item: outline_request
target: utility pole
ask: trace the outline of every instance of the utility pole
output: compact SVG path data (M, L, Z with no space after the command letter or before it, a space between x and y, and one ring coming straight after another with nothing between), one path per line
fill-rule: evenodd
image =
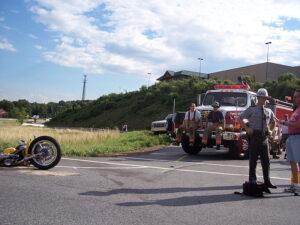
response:
M151 76L152 75L151 72L146 73L148 74L148 88L150 86L150 82Z
M198 58L199 62L200 62L199 69L199 78L201 75L201 61L204 59L202 58Z
M176 105L176 101L174 97L173 99L173 114L175 113Z
M265 43L267 46L267 55L266 70L266 82L268 79L268 71L269 57L269 45L273 43L270 41Z
M82 99L83 102L85 99L86 87L87 79L87 75L84 75L83 84Z

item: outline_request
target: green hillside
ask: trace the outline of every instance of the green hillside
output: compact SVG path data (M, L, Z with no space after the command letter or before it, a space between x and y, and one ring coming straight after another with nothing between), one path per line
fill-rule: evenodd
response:
M53 126L80 127L86 127L109 128L120 127L124 124L127 124L130 130L137 129L149 129L152 121L162 119L168 114L172 112L173 103L173 99L176 98L176 111L185 111L190 103L197 101L197 95L204 92L209 89L213 88L216 83L232 83L229 81L225 81L212 79L204 80L194 78L190 79L166 82L161 82L149 87L142 86L139 91L103 96L96 100L89 103L84 107L77 109L69 109L64 112L59 114L51 120L48 125ZM266 84L252 83L249 81L254 90L261 87L267 87L270 93L275 97L283 99L287 95L291 95L295 89L300 87L300 79L288 74L278 81L267 82Z
M190 102L196 102L197 95L212 87L215 84L221 82L214 80L200 80L195 78L193 79L165 82L161 82L149 87L142 86L139 91L117 94L112 94L101 97L95 101L80 109L76 110L71 109L64 112L53 118L48 125L51 126L89 127L97 127L106 128L121 127L121 125L127 123L129 130L150 128L150 125L153 120L163 119L167 114L172 113L173 103L173 99L176 98L176 110L186 110Z

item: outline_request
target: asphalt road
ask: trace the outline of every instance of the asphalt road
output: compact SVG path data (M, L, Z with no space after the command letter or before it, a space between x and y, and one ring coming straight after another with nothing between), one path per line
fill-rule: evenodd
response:
M224 225L237 224L257 225L264 224L280 225L284 224L295 225L300 225L300 198L283 192L283 188L289 183L289 165L283 160L272 160L271 165L272 182L280 187L264 198L258 199L233 194L234 191L241 191L241 185L248 177L248 162L244 160L231 160L222 152L202 152L197 156L186 156L179 147L169 147L154 153L128 157L90 158L63 158L60 164L54 169L47 171L42 171L31 168L0 168L0 225L73 225L77 224L126 225L140 225L145 224L152 225L161 224L165 225L200 224L209 225L220 224ZM262 174L260 166L257 174Z

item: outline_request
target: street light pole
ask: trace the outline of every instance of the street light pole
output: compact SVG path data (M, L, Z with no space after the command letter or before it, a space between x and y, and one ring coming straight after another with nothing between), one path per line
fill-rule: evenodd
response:
M148 88L150 84L151 72L149 72L147 73L149 77L148 78Z
M266 70L266 82L268 79L268 71L269 57L269 45L273 43L270 41L265 43L267 46L267 55Z
M199 78L201 75L201 61L204 59L202 58L198 58L199 62Z

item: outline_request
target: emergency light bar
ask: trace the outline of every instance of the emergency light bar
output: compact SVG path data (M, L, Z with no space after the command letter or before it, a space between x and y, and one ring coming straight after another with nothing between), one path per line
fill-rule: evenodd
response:
M250 86L247 84L239 84L231 85L217 84L219 85L214 85L214 89L239 89L250 90Z

